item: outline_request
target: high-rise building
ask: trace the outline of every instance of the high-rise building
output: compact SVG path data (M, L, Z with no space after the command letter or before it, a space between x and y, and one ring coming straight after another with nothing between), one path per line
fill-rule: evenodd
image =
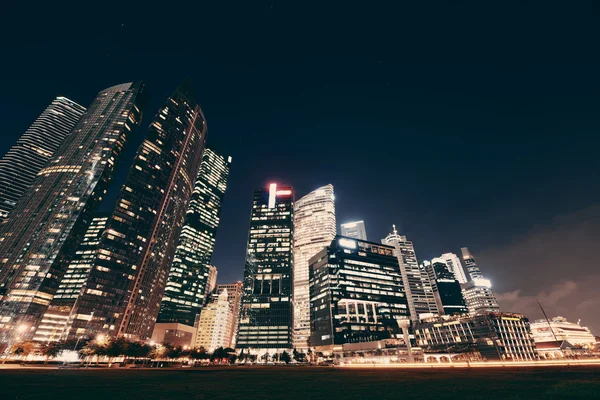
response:
M456 279L455 274L451 272L447 264L440 259L435 259L430 262L425 260L422 265L422 269L426 272L431 283L437 305L439 315L461 315L469 313L462 293L460 284Z
M490 312L497 312L500 310L499 305L493 292L491 283L488 279L482 278L468 281L467 283L461 284L463 296L470 315L478 315Z
M382 243L394 247L394 254L398 259L399 264L403 280L412 321L418 321L420 316L424 314L438 314L438 309L429 278L419 266L412 241L407 240L406 236L399 235L394 224L393 224L393 232L389 234L386 238L382 239Z
M364 221L357 221L341 224L341 230L340 234L343 236L365 241L368 240L367 237Z
M111 181L117 160L127 139L137 128L141 119L141 110L144 100L142 84L138 82L119 85L101 91L48 163L39 173L31 188L12 211L12 216L0 227L0 291L5 294L0 309L0 331L8 332L17 325L22 339L30 339L50 303L69 264ZM0 335L5 340L12 340L6 335Z
M432 259L432 263L435 261L439 261L443 262L447 265L449 269L455 276L459 283L466 283L468 280L467 276L457 255L453 253L445 253L440 256L436 258Z
M71 337L84 333L90 336L101 333L108 336L141 339L150 338L159 310L161 301L188 205L200 167L206 132L206 123L200 107L195 100L190 83L186 79L174 92L160 109L148 129L148 133L138 149L132 165L118 196L115 207L100 240L98 253L82 292L75 303L74 316L67 335Z
M228 293L226 288L219 294L215 294L213 299L201 312L198 326L198 330L196 342L196 347L204 347L207 351L211 352L220 347L227 348L231 346L231 342L233 323L233 310L231 304L228 299Z
M461 250L463 261L470 279L473 280L483 278L480 269L476 263L474 258L470 252L467 247L463 247Z
M329 245L336 235L336 224L334 194L334 189L332 185L326 185L311 192L295 202L294 207L294 250L293 297L294 319L293 346L297 349L307 349L310 335L310 309L309 286L309 267L308 262L310 258Z
M483 276L480 269L473 256L465 246L461 251L469 275L467 282L461 282L464 299L471 315L476 315L499 311L499 306L492 289L491 281Z
M227 290L228 300L231 307L233 316L232 321L230 344L229 347L234 348L236 343L240 312L243 287L242 281L231 284L221 284L216 286L215 293L218 295Z
M279 187L275 184L271 184L268 189L258 189L254 191L245 267L242 306L236 348L260 351L266 349L292 349L292 334L293 324L292 301L293 245L294 232L293 219L293 191L291 187Z
M109 215L100 214L93 218L72 260L68 266L49 307L37 329L33 339L36 341L57 341L61 339L66 327L69 325L69 319L74 317L71 312L92 267L96 257L101 236L105 229Z
M8 217L10 212L25 193L32 185L38 173L43 168L59 147L85 112L84 107L64 97L57 97L43 112L0 161L0 223Z
M398 260L394 253L394 247L340 236L336 236L329 246L321 251L310 259L311 336L309 343L317 351L328 351L386 347L384 342L389 340L391 345L407 344L410 315Z
M216 268L210 266L216 235L220 220L220 215L231 163L231 157L225 157L218 154L206 147L202 157L202 161L178 243L169 274L157 321L157 323L177 322L192 326L201 310L207 296L212 290L216 281ZM212 289L209 284L212 278L211 274L215 275Z

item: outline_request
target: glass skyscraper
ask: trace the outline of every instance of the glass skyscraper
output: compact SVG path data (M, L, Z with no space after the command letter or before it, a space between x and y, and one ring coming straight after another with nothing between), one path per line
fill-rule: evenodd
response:
M64 97L57 97L34 122L0 161L0 223L8 217L10 212L25 193L32 185L39 171L43 168L59 147L85 112L84 107Z
M419 266L412 241L407 240L406 236L399 235L394 224L393 224L393 233L390 233L386 238L382 240L382 243L394 247L394 254L398 259L399 264L405 288L412 321L418 321L420 315L432 313L437 314L438 310L433 291L428 277L425 273Z
M116 163L125 143L141 121L141 110L144 97L141 82L118 85L101 91L70 134L47 164L38 174L32 187L14 209L12 215L0 229L0 290L4 295L0 309L0 330L5 333L18 325L22 339L30 339L50 303L63 276L65 268L70 262L112 178ZM3 334L3 340L10 340L7 334Z
M311 192L295 202L294 207L294 254L293 295L294 322L293 345L295 349L307 349L310 335L309 261L309 259L331 243L336 234L336 224L334 194L334 189L332 185L326 185Z
M499 305L493 292L490 279L485 279L473 256L465 246L461 251L465 265L467 269L469 281L461 284L464 299L471 315L477 315L484 314L488 312L495 312L499 311Z
M200 107L196 102L189 82L185 81L175 91L157 113L143 142L138 149L132 165L101 238L97 255L83 290L75 304L72 321L68 329L68 336L104 334L109 336L142 339L150 338L158 312L187 208L200 167L206 132L206 123Z
M468 310L461 290L461 286L453 272L449 268L447 264L440 259L435 259L430 262L424 260L422 268L427 274L432 286L436 301L439 315L460 315L467 314Z
M205 300L205 296L210 272L210 265L215 243L215 239L220 220L220 215L231 163L231 157L224 157L208 148L204 152L201 165L192 195L169 274L157 322L177 322L188 325L193 326Z
M292 303L293 243L294 234L293 217L293 191L291 187L279 187L275 184L271 184L268 189L258 189L254 191L245 267L242 304L236 348L257 350L272 349L290 349L292 345L292 332L293 326Z

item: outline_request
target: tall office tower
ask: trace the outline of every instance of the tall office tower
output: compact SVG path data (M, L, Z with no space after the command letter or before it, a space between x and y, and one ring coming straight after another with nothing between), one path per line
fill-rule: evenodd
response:
M258 189L254 191L245 267L242 304L236 348L253 350L259 352L265 349L292 349L292 334L293 324L292 301L293 245L294 230L293 221L293 191L291 187L279 187L275 184L271 184L268 189Z
M199 171L206 132L206 122L199 106L194 99L190 82L184 81L174 92L160 109L148 129L148 133L137 152L100 241L98 254L85 284L85 290L78 298L73 311L75 316L69 328L68 337L84 334L91 336L100 333L110 336L145 339L150 338L159 310L162 297L189 201L194 188L194 180Z
M85 112L84 107L64 97L57 97L43 112L0 161L0 223L8 217L10 212L25 193L32 185L38 173L46 164L62 143Z
M36 341L56 341L61 340L64 331L69 322L69 318L72 318L71 312L74 304L80 293L91 269L96 256L101 236L105 229L109 215L101 214L93 218L72 260L68 266L51 303L36 331L33 339Z
M468 273L470 280L478 279L483 277L479 268L474 258L471 254L467 247L461 248L462 257Z
M311 258L309 262L310 266L311 330L310 345L317 351L374 349L387 347L385 341L392 347L403 344L408 344L408 327L410 323L410 316L401 273L397 258L394 254L394 247L344 237L336 236L329 246ZM368 342L381 342L376 345Z
M431 262L427 261L423 262L422 268L427 274L431 283L438 309L440 315L461 315L469 313L462 293L460 284L457 280L453 272L451 272L447 264L439 259L435 259Z
M453 253L445 253L440 256L432 260L440 261L446 263L449 269L456 277L459 283L466 283L468 280L459 258Z
M207 351L211 352L220 347L226 348L231 346L231 338L232 334L231 330L233 326L233 310L228 298L228 293L226 289L219 294L214 294L212 301L201 311L195 348L204 347Z
M232 321L230 344L229 348L230 347L235 347L237 335L238 328L242 294L243 286L243 282L237 282L233 284L225 284L217 285L216 290L217 295L221 294L225 290L227 291L228 299L229 303L231 307L233 316Z
M469 278L467 282L461 284L464 299L471 315L478 315L490 312L499 312L499 306L492 289L491 281L484 278L479 267L476 263L474 257L466 247L460 249L469 274Z
M341 235L343 236L352 238L360 240L367 240L367 236L364 221L357 221L341 224Z
M294 248L293 299L294 319L293 346L297 349L308 349L308 342L310 335L309 263L309 259L331 243L336 234L336 224L334 194L334 187L330 184L319 188L296 201L294 205Z
M157 323L177 322L188 325L193 326L197 316L200 312L207 295L212 289L208 290L209 275L214 272L210 265L215 243L215 239L220 220L220 215L232 158L219 155L207 147L202 155L202 161L178 243L169 274L157 321Z
M11 328L18 327L21 339L30 339L53 297L66 267L70 262L112 178L116 163L125 143L141 121L141 108L144 100L143 85L139 82L122 84L106 89L99 93L88 109L45 167L38 174L32 187L12 211L12 215L0 230L0 290L5 294L0 310L0 331L10 332ZM12 340L5 333L1 339Z
M412 321L418 321L420 315L433 313L437 314L438 310L433 291L428 277L423 275L423 270L419 267L414 248L413 243L407 240L406 236L399 235L394 224L392 232L386 238L382 239L382 243L394 247L394 254L398 260L404 284Z

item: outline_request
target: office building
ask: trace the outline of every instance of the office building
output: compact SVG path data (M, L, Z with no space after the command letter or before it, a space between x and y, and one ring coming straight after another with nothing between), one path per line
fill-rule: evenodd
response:
M474 280L483 278L480 269L476 263L474 258L470 252L467 247L463 247L461 250L463 261L466 268L468 276L470 280Z
M308 342L310 335L310 310L309 287L309 267L308 262L310 258L329 245L336 235L336 224L334 194L334 189L332 185L326 185L311 192L295 202L294 207L294 253L293 294L294 321L293 346L298 350L304 350L308 348Z
M72 260L68 266L48 309L44 315L37 329L33 339L36 341L48 342L62 340L65 329L69 324L69 319L74 317L71 312L76 301L87 279L90 270L96 257L100 239L106 227L109 215L107 214L98 214L98 216L93 218Z
M450 356L465 353L478 352L484 360L519 361L537 360L538 356L532 336L528 319L523 314L505 313L489 313L471 317L462 317L442 318L434 321L422 322L416 325L414 332L416 340L416 344L427 352L435 352L444 353Z
M293 191L291 187L282 187L271 183L268 189L256 189L254 192L245 266L242 304L236 348L263 353L267 348L270 353L279 349L291 349L293 324L292 301L293 247L294 230L293 221Z
M459 258L453 253L445 253L440 256L431 260L432 263L437 262L445 262L449 269L455 276L459 283L465 283L469 280L466 275Z
M397 258L394 254L394 247L340 236L336 236L329 246L310 259L311 336L309 343L316 351L339 351L386 347L386 342L393 341L396 345L408 345L408 328L410 324L410 315L401 273Z
M85 288L76 301L73 321L69 329L69 337L85 333L90 336L101 334L112 337L124 337L132 339L147 339L151 337L184 219L201 163L206 131L206 123L200 107L194 99L190 82L184 81L160 109L149 127L147 135L137 151L99 244L98 254L85 284Z
M227 290L228 301L232 310L232 317L231 336L229 340L231 349L235 347L237 336L240 312L242 295L243 291L243 282L237 282L232 284L221 284L216 286L215 293L219 296L223 291Z
M198 174L176 250L170 270L158 317L157 323L165 323L176 322L192 326L200 312L208 294L213 291L216 281L216 269L210 265L215 243L215 239L220 220L220 216L231 163L231 157L225 157L218 154L210 148L206 148L203 153L201 166Z
M8 218L10 212L25 193L32 185L37 175L57 150L74 127L86 110L84 107L64 97L57 97L43 112L4 156L0 161L0 223Z
M367 237L364 221L357 221L341 224L341 230L340 234L343 236L365 241L368 240Z
M204 299L206 300L211 293L215 290L217 281L218 271L217 267L213 265L209 265L208 268L208 272L206 280Z
M423 270L427 273L429 280L431 284L439 315L459 315L468 314L468 310L462 294L461 286L458 282L453 272L451 272L446 263L436 258L434 262L424 261L422 265Z
M407 299L412 320L417 322L420 315L436 314L439 312L429 278L419 266L412 241L407 240L406 236L399 235L394 224L393 226L393 232L389 234L386 238L382 239L382 243L394 247L394 254L398 259L399 264L404 284Z
M219 294L215 294L211 302L204 307L200 315L196 343L197 348L202 347L211 352L220 347L228 348L232 345L231 341L234 315L231 303L229 302L227 289L225 289Z
M0 291L4 296L0 312L0 340L10 340L6 333L17 326L22 330L20 338L31 339L40 321L51 302L58 286L102 199L112 178L116 164L125 143L137 128L142 116L141 111L144 102L143 85L138 82L119 85L101 91L44 168L40 171L31 188L12 211L12 216L0 227Z

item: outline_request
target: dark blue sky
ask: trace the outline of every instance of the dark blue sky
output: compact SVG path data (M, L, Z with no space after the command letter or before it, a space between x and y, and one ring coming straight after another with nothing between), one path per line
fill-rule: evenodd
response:
M598 297L585 283L598 276L598 261L590 255L598 240L599 213L585 214L600 205L599 160L600 61L597 50L599 10L594 2L521 4L515 7L462 2L430 3L426 7L344 2L339 4L256 2L195 2L187 6L164 3L159 10L123 5L116 8L61 10L51 3L31 15L26 9L7 9L1 30L2 72L0 80L1 153L6 151L53 98L62 94L86 106L103 87L142 78L152 96L142 129L128 147L129 160L158 107L184 77L191 76L208 122L208 141L217 151L234 157L214 261L220 271L220 283L242 278L252 189L274 181L295 186L297 197L327 182L335 185L338 222L365 219L370 240L378 241L395 225L414 242L420 260L468 245L509 306L527 308L523 296L548 295L550 313L566 312ZM541 253L560 252L556 257L524 259L544 237ZM594 325L592 305L566 316L586 319ZM560 298L551 295L566 282L574 282L576 288ZM589 228L559 224L573 214ZM564 235L582 237L563 249ZM127 167L124 161L118 176L122 180ZM568 261L553 262L565 254Z

